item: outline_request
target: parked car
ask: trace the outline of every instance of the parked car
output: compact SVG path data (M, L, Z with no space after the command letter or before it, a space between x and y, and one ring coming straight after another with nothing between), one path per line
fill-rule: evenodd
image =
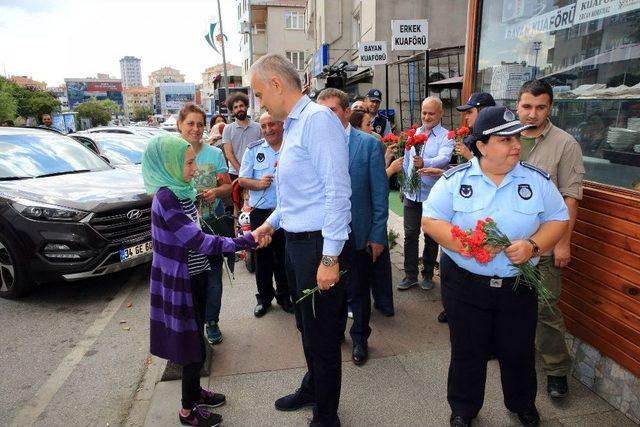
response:
M97 127L88 129L84 131L78 132L81 134L107 133L124 134L137 135L145 137L151 137L160 134L166 134L168 131L158 128L145 127L133 126L104 126L102 127Z
M39 129L15 128L0 128L0 298L18 298L35 284L63 279L69 281L95 277L129 268L149 261L151 257L150 214L151 197L146 194L140 173L115 168L70 137Z
M90 134L73 134L69 136L107 160L112 166L121 167L128 167L132 165L140 165L144 151L149 140L149 138L136 135L111 133L94 133Z

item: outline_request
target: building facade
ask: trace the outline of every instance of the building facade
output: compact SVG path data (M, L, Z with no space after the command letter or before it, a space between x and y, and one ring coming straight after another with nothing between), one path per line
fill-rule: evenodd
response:
M223 64L219 64L207 68L202 74L202 83L200 91L201 104L208 114L216 111L216 95L217 91L223 84ZM233 88L242 86L242 67L234 64L227 63L227 75L229 80L228 84L229 88Z
M117 103L122 110L124 108L122 83L120 79L102 78L69 78L64 79L67 89L67 95L69 108L73 109L77 104L85 102L92 98L99 100L109 99Z
M574 136L582 148L586 180L571 244L571 261L563 272L563 289L560 305L569 332L568 341L574 358L573 375L634 421L640 424L640 31L640 1L623 2L576 0L527 0L515 2L510 0L469 0L466 63L463 93L481 90L493 93L496 101L513 107L517 100L517 89L525 81L534 78L542 79L553 87L554 93L551 121Z
M190 102L195 102L196 96L196 85L193 83L161 83L156 85L154 89L155 91L156 113L166 116L178 113L185 103Z
M242 73L244 86L249 86L248 71L251 64L267 53L277 53L286 57L296 66L302 78L306 63L314 48L313 40L305 36L304 28L306 0L236 0L238 9L238 20L242 28L250 28L251 36L246 32L241 36L240 49L242 57ZM250 53L252 49L252 59ZM250 42L252 38L252 47Z
M168 67L163 67L159 69L152 72L149 76L149 85L153 87L158 84L165 83L184 83L185 79L184 74L179 73L179 70Z
M142 87L141 66L141 59L131 56L126 56L120 59L121 78L124 90L130 87Z
M66 87L63 85L59 86L53 87L48 87L46 90L60 102L61 111L65 112L69 110L68 100L66 92Z
M445 105L445 117L442 122L449 128L457 117L454 108L461 100L461 77L458 84L448 86L444 90L429 86L434 82L461 76L463 72L464 48L467 0L452 0L445 2L433 0L308 0L306 6L305 32L314 43L314 56L307 64L306 79L310 92L317 92L326 87L328 74L323 67L338 64L343 61L350 65L358 65L357 71L345 73L344 89L354 98L363 97L370 88L378 88L383 94L381 109L389 109L388 114L398 130L419 121L420 102L425 96L432 95L439 96ZM392 20L413 20L426 19L428 23L428 50L392 50ZM387 41L387 65L363 66L360 62L358 52L359 42ZM400 121L402 111L404 115Z
M155 111L155 88L151 87L130 87L123 90L124 107L125 115L130 121L134 120L133 118L135 110L138 108L143 108Z
M47 86L45 82L41 82L34 80L30 77L24 76L13 76L8 79L20 87L35 90L46 90Z

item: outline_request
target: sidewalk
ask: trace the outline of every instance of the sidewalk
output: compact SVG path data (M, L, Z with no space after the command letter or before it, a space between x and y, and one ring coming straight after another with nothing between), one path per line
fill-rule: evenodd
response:
M436 317L441 309L440 290L438 285L433 291L424 291L417 287L404 292L394 291L396 315L390 318L383 317L374 310L371 321L373 331L369 342L370 359L363 367L357 367L350 361L351 343L349 336L343 346L343 380L339 414L343 426L447 426L450 412L446 399L446 381L450 351L447 325L437 324ZM261 319L253 317L255 287L254 276L248 273L243 265L237 265L236 283L232 287L225 281L221 319L224 342L214 347L212 374L209 379L202 378L202 385L227 395L227 404L217 410L223 417L225 426L307 426L311 418L311 408L289 413L276 411L273 405L275 399L296 390L305 371L300 341L293 317L275 306ZM537 405L545 426L634 426L631 421L574 379L570 377L570 396L560 403L552 402L545 393L546 379L539 374ZM497 361L490 360L484 406L474 426L504 426L519 425L517 418L504 408ZM145 426L166 426L179 425L177 417L180 401L180 381L158 382L153 393ZM392 254L394 283L401 279L402 236ZM397 218L390 218L390 225L396 223Z

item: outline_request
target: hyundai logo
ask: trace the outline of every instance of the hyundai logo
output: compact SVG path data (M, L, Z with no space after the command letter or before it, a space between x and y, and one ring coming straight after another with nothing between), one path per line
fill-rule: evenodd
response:
M142 216L142 212L140 210L136 209L132 209L126 213L126 217L130 220L133 220L138 219Z

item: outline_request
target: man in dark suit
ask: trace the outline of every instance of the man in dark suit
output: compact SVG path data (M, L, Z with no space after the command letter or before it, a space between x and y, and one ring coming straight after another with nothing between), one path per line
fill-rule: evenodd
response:
M322 91L318 97L318 103L331 109L341 121L348 137L349 151L349 171L352 192L351 199L352 233L355 252L351 274L347 281L349 305L353 314L353 324L350 331L353 344L352 359L357 366L365 363L368 357L368 341L371 331L369 324L371 312L371 289L373 265L377 262L381 262L383 251L387 251L388 187L382 147L378 140L373 136L351 127L349 123L350 112L348 95L340 90L330 88Z

